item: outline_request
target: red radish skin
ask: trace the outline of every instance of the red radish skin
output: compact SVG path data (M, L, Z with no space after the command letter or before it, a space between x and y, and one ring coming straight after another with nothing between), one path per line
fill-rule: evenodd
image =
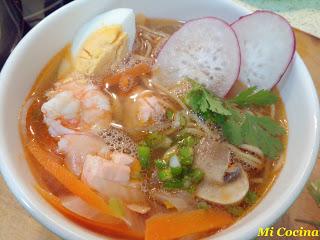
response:
M241 61L239 44L235 33L228 23L215 17L208 17L187 21L178 31L174 33L163 47L158 56L154 69L156 70L154 80L163 85L170 88L180 81L187 77L195 80L204 85L217 95L221 97L225 96L238 78L240 71L240 61Z
M241 17L231 25L237 35L240 46L241 54L241 66L239 80L249 86L256 86L260 89L270 89L276 85L281 80L288 69L295 53L296 43L294 32L286 19L279 15L270 11L260 10L251 14Z

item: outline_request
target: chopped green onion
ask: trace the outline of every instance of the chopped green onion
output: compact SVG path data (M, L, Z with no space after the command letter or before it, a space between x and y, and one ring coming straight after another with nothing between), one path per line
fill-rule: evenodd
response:
M156 132L149 134L146 139L146 143L149 147L153 149L162 148L168 148L172 144L172 140L168 137L160 133Z
M191 173L192 169L191 168L186 166L182 166L182 175L189 175Z
M169 148L171 146L172 142L172 141L169 137L165 137L162 143L160 144L159 145L160 148Z
M232 215L236 217L240 217L244 212L244 209L242 207L238 206L228 206L227 209L228 212Z
M166 115L167 119L172 120L174 119L174 112L171 110L169 108L166 112Z
M155 161L155 165L157 169L163 169L167 168L167 162L162 159L158 159Z
M158 173L158 177L160 181L164 182L172 179L173 177L170 169L162 169L164 170L160 170Z
M180 115L179 122L180 123L180 127L185 127L187 123L187 119L184 117L186 116Z
M173 155L173 157L172 155L169 161L169 166L172 167L181 167L180 161L177 155Z
M192 181L197 184L201 182L204 176L204 172L200 169L198 168L196 168L192 170L191 177Z
M182 169L179 158L178 159L177 155L173 155L170 159L169 161L169 165L171 169L171 172L174 177L180 176L182 172Z
M165 161L169 161L172 156L176 154L177 150L177 148L178 147L174 146L170 148L164 153L163 158Z
M181 158L181 164L184 165L192 165L193 161L192 157L187 157L189 158Z
M186 137L179 141L179 145L184 146L192 147L197 144L198 140L197 142L197 139L193 136L190 135Z
M181 147L179 151L179 153L180 157L185 158L192 157L193 155L193 148L191 147L183 146L185 147Z
M197 203L197 208L199 209L203 209L207 210L209 208L209 204L208 206L207 202L203 201L201 201Z
M125 214L124 207L122 201L116 198L112 197L110 199L109 197L108 205L113 214L118 217L123 217Z
M148 146L152 148L157 147L157 145L163 141L164 136L162 134L155 132L150 134L146 137L146 139L145 140Z
M184 176L184 178L182 180L183 184L183 188L186 189L190 188L192 186L192 182L190 177L188 176Z
M257 194L256 193L252 191L248 191L248 192L245 197L244 199L245 203L250 204L248 205L252 205L256 203L258 198Z
M139 145L137 149L138 154L138 158L140 162L142 168L145 169L149 168L150 166L151 151L149 147L147 146Z
M138 145L141 146L148 146L146 142L147 141L141 140L143 141L140 141Z
M179 189L183 188L183 184L181 180L179 179L170 179L172 180L165 181L163 185L165 187L163 188L172 189Z
M171 168L171 172L174 177L176 177L180 176L182 172L182 168L180 167L171 167L170 170Z
M187 189L186 189L189 193L193 194L196 190L196 187L193 185L192 185Z
M191 147L184 147L186 146L179 148L179 157L181 161L181 164L184 165L192 165L193 161L193 148Z

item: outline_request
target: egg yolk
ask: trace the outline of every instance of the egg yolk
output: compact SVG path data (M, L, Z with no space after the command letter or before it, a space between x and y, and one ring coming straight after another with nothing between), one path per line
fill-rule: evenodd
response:
M106 74L112 65L119 63L128 53L128 37L126 33L122 31L122 27L119 25L115 25L102 28L91 34L82 46L77 57L76 58L74 64L75 69L79 72L87 75L100 76Z

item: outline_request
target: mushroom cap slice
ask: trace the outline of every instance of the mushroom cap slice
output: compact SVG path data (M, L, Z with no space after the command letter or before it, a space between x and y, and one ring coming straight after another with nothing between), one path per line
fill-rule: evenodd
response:
M218 142L212 138L205 137L207 138L202 138L196 149L195 162L195 167L197 167L204 171L205 175L205 181L211 182L219 184L224 184L224 177L225 173L228 168L231 152L227 144L225 143Z
M215 184L205 181L199 185L196 194L196 196L207 201L219 204L225 205L237 203L243 199L247 193L249 189L249 182L247 174L240 165L241 173L236 180L226 184L222 185Z

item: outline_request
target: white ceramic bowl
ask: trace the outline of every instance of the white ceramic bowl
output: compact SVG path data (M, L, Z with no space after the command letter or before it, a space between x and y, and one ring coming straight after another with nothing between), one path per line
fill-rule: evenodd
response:
M35 181L24 158L18 131L18 116L21 105L40 71L51 58L72 39L77 29L90 18L104 11L119 7L126 7L133 8L136 13L142 13L152 17L172 18L185 20L203 16L215 16L231 22L247 12L230 1L222 0L163 0L159 1L141 0L78 0L58 10L45 19L29 32L21 41L10 56L2 70L0 84L0 138L1 172L9 187L21 204L40 222L52 231L65 239L85 240L89 239L94 240L101 239L101 236L77 225L64 217L41 198L34 188ZM290 206L299 194L306 182L314 165L318 151L319 139L319 107L317 95L311 78L305 66L300 57L296 55L287 79L281 83L280 91L286 107L289 124L289 138L286 164L271 190L258 206L248 215L226 230L214 235L214 239L248 239L257 235L258 228L270 225L280 217Z

